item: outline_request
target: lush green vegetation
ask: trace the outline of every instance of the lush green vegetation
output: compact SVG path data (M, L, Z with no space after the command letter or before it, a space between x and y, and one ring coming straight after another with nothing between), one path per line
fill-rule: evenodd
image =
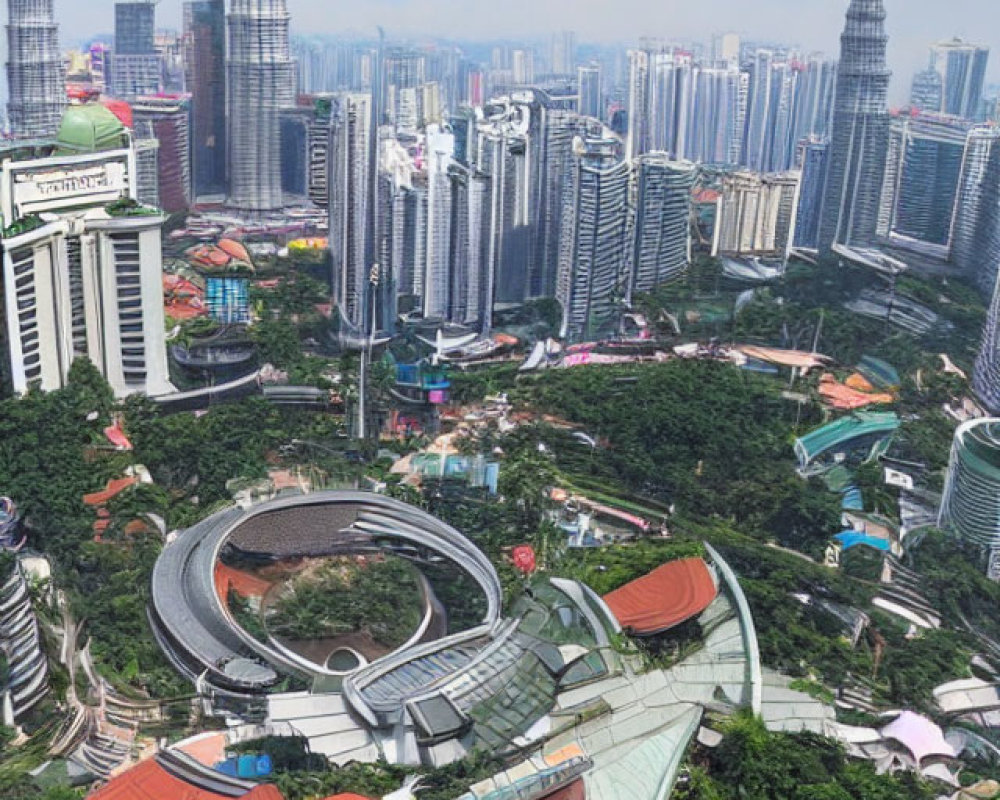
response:
M516 402L573 422L606 446L595 454L571 439L540 429L538 436L556 449L558 465L567 464L570 481L576 474L626 488L631 496L675 505L679 512L702 518L721 517L762 539L773 539L808 552L824 545L839 523L839 506L835 497L818 484L805 483L796 475L792 443L797 419L801 430L819 421L814 409L800 415L797 407L781 398L780 387L770 380L715 362L678 362L634 368L581 368L554 372L516 386L510 394Z
M362 559L347 557L332 560L293 579L283 590L266 614L266 626L273 635L288 640L330 639L349 634L367 632L378 643L390 648L399 647L416 632L423 612L422 594L414 568L403 560L392 556Z
M871 764L847 761L842 748L833 741L808 733L790 735L769 733L761 721L741 714L723 726L724 739L717 749L697 753L698 766L691 770L690 780L675 791L673 800L874 800L932 800L938 793L911 773L879 776Z

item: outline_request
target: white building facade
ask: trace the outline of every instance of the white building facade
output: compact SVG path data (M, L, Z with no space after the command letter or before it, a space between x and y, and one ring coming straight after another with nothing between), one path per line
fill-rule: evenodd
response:
M2 163L0 171L0 209L6 226L2 240L6 370L13 390L20 395L35 386L47 392L64 387L73 360L86 356L106 378L119 398L138 393L160 396L175 391L169 382L165 340L162 279L161 228L165 218L151 209L134 209L117 215L106 208L123 197L135 198L135 157L132 148Z

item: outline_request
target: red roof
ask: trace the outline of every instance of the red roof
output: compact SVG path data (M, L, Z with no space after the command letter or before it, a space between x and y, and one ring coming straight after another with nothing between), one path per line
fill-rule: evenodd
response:
M331 796L325 799L327 800L369 800L371 799L354 793L343 793Z
M586 800L586 789L583 780L578 780L568 786L558 790L553 794L546 796L543 800Z
M115 480L111 480L103 491L90 494L83 496L83 502L89 506L100 506L104 505L123 491L128 488L136 484L139 481L134 477L128 477Z
M248 573L232 568L220 562L216 562L214 577L217 596L225 604L230 588L243 598L263 598L272 586L270 582Z
M120 450L131 451L133 448L132 444L122 429L120 419L116 419L112 425L104 429L104 433L110 443Z
M134 128L133 113L132 106L128 103L121 100L110 98L103 98L101 101L104 106L116 116L123 125L130 129Z
M242 243L236 241L231 239L221 239L218 243L218 248L233 258L248 263L252 263L250 255Z
M647 575L605 596L605 600L622 627L638 635L652 635L666 631L696 616L705 610L716 597L717 589L712 575L702 559L695 558L670 562Z
M172 775L164 769L153 759L149 759L114 779L90 796L88 800L206 800L223 800L224 796L192 785ZM242 800L285 800L279 790L274 785L263 785L256 787L247 794L242 795Z

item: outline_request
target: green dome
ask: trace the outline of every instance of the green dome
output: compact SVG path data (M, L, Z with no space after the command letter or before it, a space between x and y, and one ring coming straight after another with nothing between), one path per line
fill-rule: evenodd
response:
M109 110L98 102L89 104L69 106L65 112L56 139L61 150L74 153L93 152L118 148L123 146L124 124Z

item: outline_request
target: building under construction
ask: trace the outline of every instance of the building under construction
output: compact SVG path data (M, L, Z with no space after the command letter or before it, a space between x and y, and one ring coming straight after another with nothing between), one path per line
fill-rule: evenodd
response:
M281 110L294 104L295 66L290 53L289 28L290 17L285 0L233 0L228 21L229 41L227 76L228 135L230 186L229 205L250 212L265 212L281 209L283 202L280 150L281 144Z
M9 85L8 117L12 136L19 138L42 138L55 135L59 127L66 101L64 69L58 43L58 30L54 21L53 0L8 0L9 19L8 30L8 58L7 69Z

